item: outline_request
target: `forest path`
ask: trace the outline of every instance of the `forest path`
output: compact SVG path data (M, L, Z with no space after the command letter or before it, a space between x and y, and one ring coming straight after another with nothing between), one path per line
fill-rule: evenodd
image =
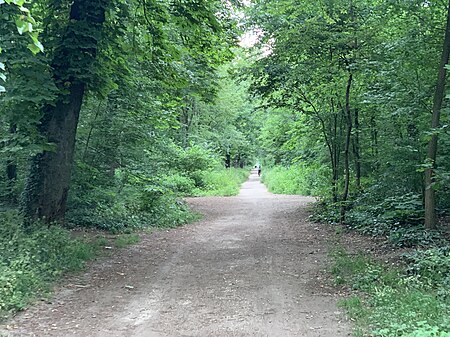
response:
M151 337L166 336L275 336L330 337L348 336L350 330L336 306L337 296L332 289L323 286L322 272L330 242L328 233L322 228L308 222L305 208L313 199L309 197L273 195L268 192L253 171L248 181L243 185L239 196L194 198L188 200L192 207L205 215L202 221L169 231L157 231L144 237L139 244L114 252L112 256L93 263L84 274L70 277L65 284L56 291L51 301L39 303L10 321L5 333L9 336Z

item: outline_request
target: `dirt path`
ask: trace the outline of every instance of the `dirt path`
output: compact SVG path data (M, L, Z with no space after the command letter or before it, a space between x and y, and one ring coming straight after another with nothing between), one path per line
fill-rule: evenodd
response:
M114 253L114 258L93 264L85 274L70 279L68 284L57 290L51 302L41 303L19 315L11 322L4 333L10 336L65 336L102 337L125 336L129 337L188 336L272 336L332 337L348 336L350 330L336 306L337 297L332 290L322 286L321 274L327 251L327 232L308 221L305 206L313 199L299 196L280 196L269 194L254 173L243 186L239 196L226 198L214 197L189 199L189 203L206 217L200 222L173 230L156 232L144 237L140 244Z

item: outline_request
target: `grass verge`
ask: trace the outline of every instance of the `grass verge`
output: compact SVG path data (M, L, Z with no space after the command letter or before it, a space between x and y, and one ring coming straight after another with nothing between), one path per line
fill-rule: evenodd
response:
M205 172L204 171L203 178L205 187L195 192L195 195L200 196L233 196L239 193L241 184L247 180L250 173L248 169L229 168L231 169L223 169Z
M112 241L104 237L74 238L71 231L57 226L48 227L36 224L30 231L25 232L21 226L22 218L16 211L6 211L0 213L0 321L7 318L12 313L23 310L34 299L41 296L45 296L50 293L52 284L65 273L81 270L85 265L86 261L90 260L99 255L102 250L112 244L119 249L139 241L139 235L135 233L118 235Z
M323 195L327 187L324 183L328 180L325 178L327 173L325 168L318 166L301 164L297 164L289 167L277 166L263 170L262 181L267 187L270 192L277 194L304 195L310 195L314 196L319 195Z
M390 266L363 255L350 255L344 249L340 248L333 252L332 256L334 261L332 271L336 284L346 286L352 290L353 295L340 302L356 325L355 336L406 337L450 337L450 256L448 250L433 250L415 252L405 257L406 264L402 267Z

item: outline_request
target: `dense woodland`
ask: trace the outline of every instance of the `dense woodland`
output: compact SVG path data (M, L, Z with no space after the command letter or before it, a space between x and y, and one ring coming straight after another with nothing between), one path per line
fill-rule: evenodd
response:
M379 336L444 336L449 330L450 247L448 243L448 212L450 208L450 112L446 95L446 70L450 52L450 4L443 1L396 0L382 1L356 0L327 0L295 2L291 0L258 0L247 3L213 0L33 0L0 0L0 213L0 280L7 285L0 289L0 311L18 310L28 303L24 289L37 288L69 267L77 268L90 249L85 243L67 244L71 239L67 228L87 227L125 233L139 228L178 225L195 219L183 201L182 196L209 195L234 195L254 164L262 164L264 182L272 192L318 196L313 215L317 221L339 224L367 235L387 238L392 245L420 249L409 257L409 274L418 278L430 274L425 296L433 296L439 311L416 320L409 328L370 333Z

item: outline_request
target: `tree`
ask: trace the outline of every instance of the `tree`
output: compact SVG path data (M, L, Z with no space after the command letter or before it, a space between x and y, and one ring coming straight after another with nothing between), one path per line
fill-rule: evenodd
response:
M105 83L100 81L100 71L106 70L106 74L111 76L112 70L107 64L116 52L110 48L117 45L123 52L134 52L140 49L143 59L156 71L155 78L165 77L173 83L177 82L181 84L186 79L179 75L175 61L189 56L207 68L223 61L223 55L227 52L230 33L215 14L221 11L221 5L215 1L201 1L194 8L185 2L171 1L157 3L138 2L130 4L135 7L134 17L126 17L128 12L120 1L116 3L104 0L91 1L77 0L72 3L66 2L54 2L47 17L67 18L54 22L50 21L44 34L44 40L49 46L54 80L59 90L55 105L48 105L43 108L43 115L38 129L55 147L34 157L23 200L25 214L29 221L40 219L46 222L62 221L65 214L75 147L75 139L79 116L85 94L95 85L99 86L98 92L104 91ZM120 30L130 32L123 38L131 38L133 51L128 48L128 41L118 42ZM119 28L113 28L115 37L106 29L115 25ZM144 28L144 34L136 33L139 26ZM136 48L135 43L144 43Z
M261 0L250 5L250 26L261 35L258 48L265 50L247 70L252 83L251 90L264 99L264 108L284 108L307 118L299 118L304 127L317 130L314 135L305 132L298 136L296 145L300 148L320 135L319 143L323 146L315 157L292 157L282 164L289 165L299 160L313 164L324 161L327 154L330 177L330 195L332 202L340 204L341 222L345 214L365 198L370 198L371 203L381 205L389 198L398 199L400 207L408 207L399 200L408 194L417 206L423 193L427 194L438 188L436 207L449 208L448 180L449 165L445 152L449 147L447 132L433 129L432 141L436 140L438 131L443 149L431 160L431 152L427 157L427 176L432 170L431 181L423 190L423 177L418 167L422 167L426 151L422 137L427 133L427 118L422 112L432 105L431 98L436 86L431 75L442 51L442 32L439 28L442 24L442 16L449 10L438 1L407 1L385 2L362 0L304 2L298 6L289 0L275 3ZM283 140L283 145L273 151L274 156L281 155L286 144L293 144L292 140ZM295 134L298 122L286 127L285 134ZM283 134L276 134L281 140Z
M433 186L435 173L438 139L437 129L440 124L440 117L445 91L446 66L448 62L450 54L450 0L448 4L446 28L445 29L445 34L438 74L438 78L434 95L432 114L432 121L431 125L433 132L428 146L427 161L429 166L425 171L425 194L424 198L425 204L425 227L431 229L436 227L436 211L435 190Z
M45 151L35 156L32 161L30 173L25 190L23 204L24 212L28 222L40 219L46 222L61 221L65 214L71 174L75 144L75 138L79 115L88 82L92 77L93 66L102 34L102 30L109 1L103 0L90 1L86 0L75 0L70 6L70 12L65 23L63 31L54 49L54 54L51 63L53 71L53 78L59 90L55 105L48 105L43 108L43 115L38 129L55 147L53 151Z

